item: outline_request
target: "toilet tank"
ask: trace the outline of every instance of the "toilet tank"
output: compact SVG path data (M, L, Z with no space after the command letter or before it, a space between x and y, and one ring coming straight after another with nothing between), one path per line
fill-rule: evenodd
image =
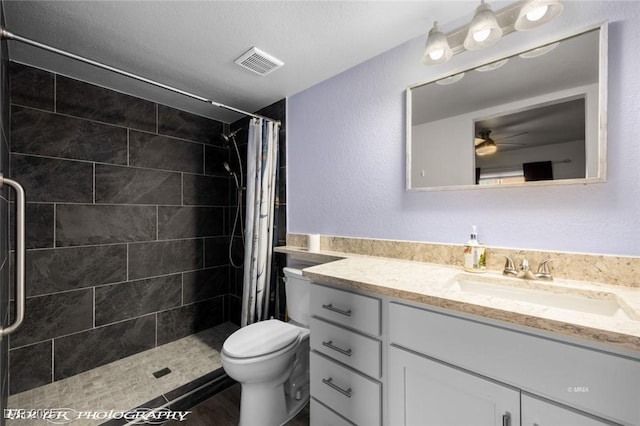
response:
M309 327L309 317L310 303L309 299L310 291L310 280L302 276L302 270L291 267L286 267L283 269L285 276L285 287L288 315L291 320L299 325Z

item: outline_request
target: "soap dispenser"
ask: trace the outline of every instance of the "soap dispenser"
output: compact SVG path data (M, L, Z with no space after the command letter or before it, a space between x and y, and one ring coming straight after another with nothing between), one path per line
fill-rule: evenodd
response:
M486 271L486 248L478 240L475 224L472 228L472 232L469 239L464 247L464 270L470 272L481 273Z

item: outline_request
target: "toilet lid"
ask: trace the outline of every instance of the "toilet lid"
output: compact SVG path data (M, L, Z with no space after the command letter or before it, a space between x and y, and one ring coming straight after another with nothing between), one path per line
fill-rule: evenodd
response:
M238 358L249 358L268 354L274 352L287 346L294 342L300 334L300 328L278 320L268 320L252 324L237 331L227 338L223 345L223 349L228 355Z

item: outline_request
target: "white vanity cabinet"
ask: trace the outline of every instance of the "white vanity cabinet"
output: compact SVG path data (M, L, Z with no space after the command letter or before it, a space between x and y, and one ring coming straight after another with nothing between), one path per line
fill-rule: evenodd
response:
M382 425L382 384L381 299L354 293L312 283L311 287L310 304L311 317L310 321L311 417L311 424L315 426L351 424L373 426Z
M638 360L555 340L430 309L391 302L389 306L389 320L388 379L390 425L477 425L502 425L502 414L509 413L510 425L520 425L520 412L523 425L532 426L577 426L619 424L633 426L640 425L640 364ZM462 411L471 410L485 422L467 422ZM515 401L505 402L509 393L516 396ZM455 421L447 422L445 417L448 411ZM441 393L427 396L424 392L436 392L439 388ZM432 403L426 400L436 397L436 402Z
M560 406L526 394L522 394L521 398L522 414L522 426L554 426L558 425L569 426L601 426L610 424L569 408Z
M442 426L520 426L520 391L474 375L411 352L392 346L389 351L389 424L395 426L433 425Z

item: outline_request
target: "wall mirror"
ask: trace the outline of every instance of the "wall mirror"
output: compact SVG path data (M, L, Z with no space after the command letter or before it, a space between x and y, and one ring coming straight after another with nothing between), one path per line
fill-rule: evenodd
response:
M606 178L606 129L607 23L576 35L534 47L511 56L426 83L410 86L407 91L407 190L436 190L604 182Z

